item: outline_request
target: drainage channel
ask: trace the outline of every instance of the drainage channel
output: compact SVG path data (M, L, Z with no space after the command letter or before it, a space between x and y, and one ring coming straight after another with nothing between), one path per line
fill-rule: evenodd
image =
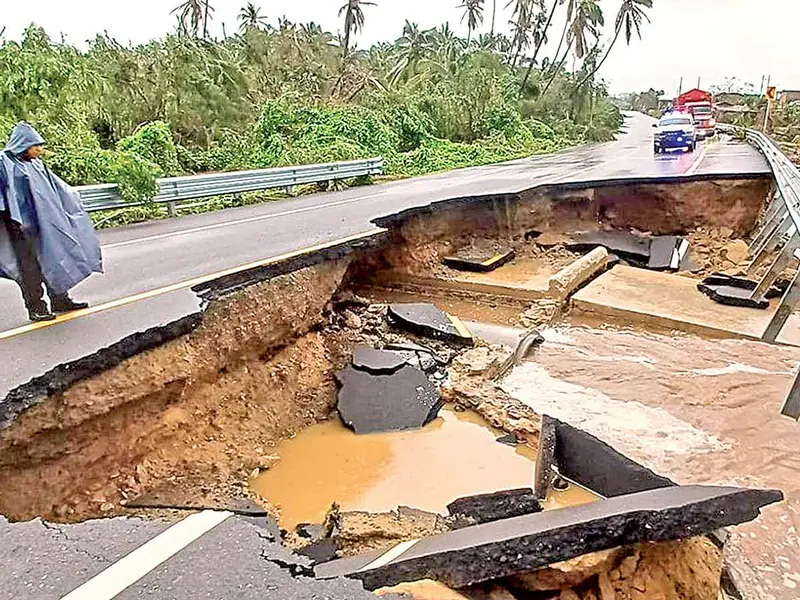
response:
M685 300L701 276L723 267L734 273L747 265L741 250L757 201L742 199L759 192L764 182L736 182L729 203L740 207L735 230L722 228L715 203L703 201L710 225L669 230L663 216L654 219L656 235L631 230L640 220L628 195L590 189L549 199L522 198L501 217L472 205L391 222L385 243L250 282L241 281L209 296L189 331L64 386L40 385L12 424L0 430L0 511L16 522L39 516L69 524L112 515L172 521L198 510L226 511L269 522L253 540L270 538L269 557L281 542L307 558L266 559L297 578L345 577L362 581L365 588L415 594L409 582L432 579L466 597L595 599L660 598L665 589L714 600L733 588L756 585L756 575L736 566L753 562L752 538L773 555L785 551L774 535L748 523L729 542L738 565L724 564L720 541L705 535L756 518L761 507L778 501L783 488L793 507L795 486L777 464L761 465L740 450L749 446L767 453L767 431L790 442L790 427L764 419L742 389L766 399L776 396L800 358L796 348L756 345L740 322L756 331L758 314L723 311L705 297L696 300L704 319L698 320ZM754 426L743 432L730 408L747 410ZM678 195L663 188L638 190L663 199ZM779 532L782 513L761 515ZM754 490L719 486L746 480ZM231 521L220 518L219 530L230 536ZM718 199L706 181L698 188Z

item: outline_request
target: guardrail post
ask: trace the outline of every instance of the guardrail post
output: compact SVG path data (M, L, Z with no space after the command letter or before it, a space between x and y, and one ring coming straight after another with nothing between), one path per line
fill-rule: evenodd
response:
M296 186L294 185L289 185L285 186L284 190L286 194L292 196L295 194Z
M781 411L782 415L792 418L796 420L800 419L800 370L795 378L791 389L786 399Z
M176 217L177 213L176 202L172 201L171 201L166 204L168 216L171 217Z
M762 337L763 341L773 342L777 339L782 329L800 300L800 288L797 284L800 277L800 271L798 271L782 297L779 305L766 329ZM800 412L800 393L795 401L799 403L797 410ZM794 386L797 387L797 381Z

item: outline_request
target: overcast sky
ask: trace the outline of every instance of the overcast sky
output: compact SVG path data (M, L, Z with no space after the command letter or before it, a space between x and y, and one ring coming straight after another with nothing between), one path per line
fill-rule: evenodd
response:
M673 93L683 76L683 90L695 86L699 76L703 88L733 76L760 87L762 76L771 75L773 84L782 89L800 89L800 0L654 0L655 7L649 12L651 23L644 26L641 41L634 39L630 47L620 42L601 72L614 92L646 90L651 87ZM17 39L24 28L33 21L42 26L56 39L63 34L67 41L81 46L97 33L105 31L122 42L142 43L159 36L174 28L175 18L168 13L182 0L34 0L25 2L0 0L0 29L6 26L6 38ZM390 41L399 36L406 18L425 28L448 22L466 35L466 27L461 22L460 0L376 0L378 6L365 6L366 27L356 41L361 48L377 41ZM287 3L274 0L253 0L274 25L281 14L296 22L313 21L334 32L342 26L336 12L344 0L293 0ZM223 22L230 33L237 27L236 17L245 0L211 0L215 8L213 29L214 35L221 35ZM610 33L620 0L599 0L607 18L606 36ZM506 30L511 10L504 7L508 0L496 0L498 6L497 27ZM489 30L491 0L487 0L484 29ZM559 32L554 30L551 36L557 39Z

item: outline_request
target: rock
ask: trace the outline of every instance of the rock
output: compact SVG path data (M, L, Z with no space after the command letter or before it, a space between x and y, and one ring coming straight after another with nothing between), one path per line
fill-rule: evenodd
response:
M733 234L733 230L730 228L724 226L720 228L719 232L720 236L726 238L730 238Z
M499 437L495 441L499 443L513 447L514 447L524 442L514 433L509 433Z
M581 600L580 596L576 592L572 590L563 590L559 596L558 595L558 600Z
M333 560L337 557L337 545L334 539L329 538L325 539L321 539L301 548L297 550L297 553L310 559L313 565L324 563Z
M505 490L491 493L481 494L460 498L450 503L447 507L451 515L470 519L476 523L484 523L542 511L541 507L531 488L522 488L513 490Z
M471 600L468 597L438 582L431 580L421 580L417 581L402 583L392 587L381 588L373 592L379 596L384 596L394 594L407 596L416 600Z
M362 319L357 315L351 311L347 310L344 313L344 322L347 327L351 329L360 329L363 325Z
M598 574L598 586L600 593L600 600L616 600L616 594L614 589L612 585L606 572L602 572Z
M736 240L726 244L724 251L727 260L736 265L747 261L749 256L749 247L743 240Z
M344 423L358 434L415 429L419 429L436 417L442 405L441 395L437 387L431 383L422 371L414 367L406 365L391 375L375 375L349 367L336 375L342 386L338 393L338 411Z
M617 548L584 555L527 573L516 575L508 580L509 587L532 592L569 589L579 585L591 577L608 571L614 568L620 559L623 553L622 549Z
M471 375L483 375L490 379L494 376L494 372L498 371L511 354L506 347L496 345L490 346L480 346L466 351L456 357L454 361L455 366L465 372Z
M336 537L337 544L343 556L350 556L372 551L384 551L399 542L417 539L448 531L448 526L443 517L438 514L400 506L396 511L381 513L371 513L356 511L340 513L337 518L338 530Z

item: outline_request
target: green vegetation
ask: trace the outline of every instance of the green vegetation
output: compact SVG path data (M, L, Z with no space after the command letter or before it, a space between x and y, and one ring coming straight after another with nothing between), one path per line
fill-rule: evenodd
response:
M274 28L257 5L248 2L239 13L238 31L216 41L208 38L208 24L215 14L209 0L188 0L173 10L178 20L177 32L144 45L126 46L99 34L85 51L50 40L44 31L32 24L19 42L0 39L0 135L6 135L17 121L24 118L38 127L49 141L49 161L54 170L73 185L117 182L125 199L146 200L156 193L155 177L384 156L389 176L408 176L523 157L586 142L612 139L622 119L595 73L624 28L629 43L632 30L637 31L652 0L626 0L604 50L601 40L603 16L596 0L554 0L552 7L543 0L514 0L513 34L509 38L494 32L495 1L491 7L492 33L475 36L483 21L483 0L464 0L461 6L470 37L458 38L447 25L424 31L407 21L398 40L359 51L354 41L369 19L374 2L347 0L340 10L344 33L340 39L314 24L293 24L282 18ZM554 57L544 57L544 40L555 31L562 39ZM569 5L555 17L557 5Z

